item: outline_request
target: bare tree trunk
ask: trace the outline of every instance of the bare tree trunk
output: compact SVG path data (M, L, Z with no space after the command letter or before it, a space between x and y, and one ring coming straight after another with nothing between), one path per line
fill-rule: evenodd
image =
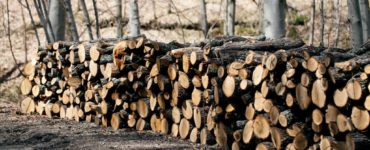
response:
M115 15L117 23L117 38L121 38L123 35L122 30L123 26L122 21L122 0L116 0L115 3L116 1L115 11Z
M25 47L23 47L25 51L25 63L29 62L28 61L28 55L27 40L27 27L25 19L24 11L22 7L21 8L21 13L23 25L23 30L24 28L23 33L24 31L23 35L24 34L23 46ZM20 4L20 1L19 2Z
M49 3L49 10L50 10L48 15L50 19L50 25L53 27L48 29L52 29L55 38L55 41L65 40L65 9L62 2L58 0L50 0Z
M324 1L322 0L320 0L320 46L323 47L324 45Z
M96 34L98 39L100 39L100 32L99 21L98 12L96 4L96 0L92 0L93 2L94 13L95 17L96 25Z
M38 0L39 4L42 4L41 7L42 5L41 9L43 12L44 16L46 20L46 22L48 29L50 32L48 32L52 35L48 35L51 37L52 42L56 41L55 40L55 34L54 34L52 26L49 19L49 12L47 8L44 0Z
M264 0L263 4L264 8L264 31L266 38L273 39L281 38L285 36L285 15L286 1L284 0Z
M234 30L235 26L234 21L235 23L235 0L228 0L227 5L228 8L227 9L228 13L227 14L228 17L226 18L228 19L227 22L227 35L231 36L234 35Z
M257 3L258 11L258 34L263 34L264 29L263 28L264 17L263 4L263 0L261 0Z
M200 0L200 21L199 19L201 26L201 27L203 31L204 38L207 38L208 36L208 28L207 17L207 13L205 0Z
M156 22L157 18L156 9L156 5L155 0L150 1L152 2L153 16L153 17Z
M52 42L49 36L50 35L47 28L46 21L43 15L41 9L41 5L36 1L38 0L33 0L35 7L36 10L41 22L42 23L45 34L46 39L48 43Z
M362 23L363 43L367 42L369 38L370 34L370 22L369 13L370 15L369 8L369 1L367 0L359 0L360 7L361 21Z
M87 10L87 9L86 5L85 0L80 0L79 3L79 4L82 8L85 18L86 28L87 26L89 38L91 40L95 39L93 37L93 35L91 25L89 14Z
M26 1L26 6L30 17L31 21L35 34L38 44L39 45L40 45L40 41L37 29L34 21L33 16L31 12L31 9L30 9L28 1L26 0L25 3Z
M227 35L228 27L228 23L227 25L228 19L228 14L227 16L228 12L228 6L229 0L225 0L225 5L224 3L225 8L224 15L224 21L223 26L224 24L223 31L224 35Z
M359 48L362 44L363 42L362 27L360 13L359 4L357 0L349 0L347 1L348 5L348 11L349 19L351 23L352 33L352 42L353 48Z
M129 22L130 36L136 36L140 35L140 27L139 14L137 0L130 0L129 15Z
M335 46L333 47L338 47L339 42L339 38L340 34L339 36L340 21L340 0L336 0L336 5L335 3L336 7L336 34L335 38L336 36L335 42Z
M311 24L310 33L311 31L310 36L310 44L312 47L314 39L315 22L315 0L312 0L311 7L312 5L311 9L312 7L311 12Z
M79 41L79 37L76 24L75 22L73 13L70 0L65 0L65 5L67 13L67 16L69 20L71 23L71 29L73 41L77 42Z

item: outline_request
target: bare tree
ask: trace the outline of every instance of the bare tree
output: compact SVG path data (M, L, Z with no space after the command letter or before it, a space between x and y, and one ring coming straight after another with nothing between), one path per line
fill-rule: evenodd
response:
M315 22L315 0L312 0L311 7L311 22L310 33L311 31L310 36L310 45L313 45L314 38Z
M320 0L320 46L323 47L324 45L324 0Z
M41 5L36 1L38 0L33 0L37 14L38 14L38 18L39 17L43 27L45 34L46 39L48 43L52 42L51 38L48 36L50 35L48 31L47 24L46 26L46 21L43 14L42 15Z
M65 9L62 2L58 0L50 0L49 3L49 13L50 23L52 27L52 30L55 36L55 41L64 40L65 40Z
M115 9L116 7L115 12L115 16L117 24L117 38L121 38L123 35L122 30L123 26L122 21L122 0L115 0L116 4Z
M285 17L286 1L284 0L265 0L263 1L264 19L264 31L266 38L273 39L281 38L285 36Z
M100 30L99 19L97 7L96 2L96 0L91 0L93 1L93 5L95 18L96 26L95 24L96 28L96 33L98 40L100 37Z
M140 27L139 14L137 0L130 0L129 3L129 24L130 36L136 36L140 35Z
M335 3L336 9L336 29L335 33L336 31L335 39L335 43L334 47L338 47L339 42L339 38L340 34L339 36L340 21L340 0L336 0L336 5Z
M88 30L88 33L90 40L93 40L93 35L91 25L89 14L86 6L85 0L80 0L78 4L81 6L85 17L85 23Z
M204 38L207 38L208 36L208 27L207 18L206 5L205 0L200 0L200 24L203 31Z
M67 17L69 21L71 24L71 29L73 41L77 42L79 41L79 37L78 33L77 28L74 17L71 5L71 1L69 0L65 0L65 6L67 13Z
M369 8L369 1L367 0L359 0L360 9L361 21L362 25L363 41L364 43L368 41L370 34L370 22L369 13L370 15Z
M49 34L50 34L49 37L51 37L52 42L56 41L55 40L55 34L54 34L52 26L50 22L49 15L48 15L49 13L46 5L44 0L38 0L38 3L41 4L41 8L43 15L44 13L44 19L45 17L47 28L48 26Z
M237 0L226 0L225 9L225 13L224 30L224 34L229 35L234 35L235 21L235 1Z
M35 24L31 10L29 6L29 4L27 0L25 1L26 3L26 7L28 11L28 13L30 17L33 29L35 33L36 38L38 43L38 45L40 45L40 41L37 29Z
M156 7L156 3L155 2L157 1L153 0L150 2L152 2L153 16L154 20L156 21L157 20Z
M349 19L351 24L352 34L352 42L353 48L359 48L362 44L363 40L362 29L362 25L361 21L359 5L358 0L348 0L347 3L348 7L348 11Z

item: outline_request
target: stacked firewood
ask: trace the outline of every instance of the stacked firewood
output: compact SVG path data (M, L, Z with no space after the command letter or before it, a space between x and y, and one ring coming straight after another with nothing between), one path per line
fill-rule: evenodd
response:
M39 48L36 59L24 66L24 74L28 76L21 83L21 93L28 96L21 103L21 113L32 113L80 121L93 122L104 127L110 126L114 129L130 127L139 130L151 130L199 143L203 146L216 144L221 147L228 147L234 149L355 149L370 145L369 132L370 86L368 77L370 73L370 54L355 55L340 49L327 49L308 46L303 46L303 41L286 39L262 41L253 38L233 37L224 37L191 44L181 44L176 42L164 43L153 41L142 36L120 39L106 39L81 43L57 42Z

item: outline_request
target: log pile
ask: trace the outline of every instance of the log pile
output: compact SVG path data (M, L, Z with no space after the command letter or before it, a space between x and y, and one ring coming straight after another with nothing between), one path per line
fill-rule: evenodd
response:
M239 37L224 37L193 44L181 44L176 42L164 43L153 41L141 36L122 39L99 40L81 43L57 42L38 49L37 58L25 65L23 73L27 76L20 85L21 93L28 96L21 103L21 111L26 114L35 113L53 118L55 117L95 123L104 127L110 126L116 130L120 128L134 128L138 130L150 130L204 145L215 145L237 149L355 149L370 145L369 133L370 89L369 79L370 69L370 58L368 54L358 56L339 49L327 49L308 46L303 46L303 42L286 39L267 41L261 41Z

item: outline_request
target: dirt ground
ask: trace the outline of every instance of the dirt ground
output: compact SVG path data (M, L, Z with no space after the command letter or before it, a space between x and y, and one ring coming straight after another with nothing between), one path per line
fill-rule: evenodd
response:
M12 103L2 103L0 105L0 149L80 149L159 149L197 149L196 145L191 144L187 141L181 140L149 131L138 132L130 129L121 129L114 131L110 128L102 128L92 123L81 123L69 120L54 119L50 119L44 116L32 115L19 115L16 106Z

